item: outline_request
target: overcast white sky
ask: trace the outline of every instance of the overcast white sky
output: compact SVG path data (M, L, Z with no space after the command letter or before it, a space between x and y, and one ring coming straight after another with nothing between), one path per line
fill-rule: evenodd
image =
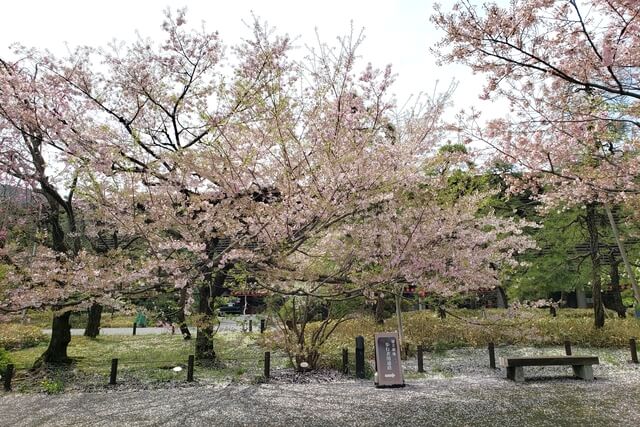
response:
M188 6L187 23L196 24L205 21L207 28L218 31L226 44L232 44L249 33L242 21L250 21L252 12L282 32L298 38L299 45L314 44L316 27L324 41L330 41L349 31L351 20L357 30L364 27L366 39L360 52L364 60L380 67L391 62L398 77L395 89L399 103L418 91L432 92L438 79L440 87L446 87L453 77L460 81L454 100L455 111L473 104L490 115L503 115L500 105L478 100L483 80L480 76L474 76L463 66L437 67L429 49L439 38L440 34L429 21L433 8L434 0L326 0L322 1L264 0L183 0L179 1L159 0L21 0L2 1L0 8L0 55L5 56L11 43L16 42L61 53L66 50L66 45L103 45L113 39L130 40L136 37L136 32L154 38L160 37L164 9L170 7L174 9ZM439 0L444 7L450 7L454 0Z

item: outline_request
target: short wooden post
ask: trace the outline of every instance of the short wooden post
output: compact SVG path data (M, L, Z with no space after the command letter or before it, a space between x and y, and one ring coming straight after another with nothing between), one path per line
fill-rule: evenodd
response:
M355 359L356 373L356 377L361 379L365 378L365 348L364 337L358 335L355 339L356 346L355 351Z
M418 345L417 348L417 368L419 373L423 373L424 372L423 359L423 349L422 345Z
M118 359L113 359L112 358L111 363L110 381L109 384L111 385L115 385L116 383L117 375L118 363Z
M264 357L264 377L268 379L269 377L270 379L270 352L265 352Z
M565 343L564 341L566 355L572 355L572 351L571 344L569 340L565 340Z
M194 370L194 362L195 358L194 355L189 355L188 358L187 377L187 382L193 382L194 380L193 376Z
M636 339L632 337L629 341L631 356L632 363L638 364L639 363L638 359L637 348Z
M495 356L495 347L493 342L490 342L488 345L489 358L490 368L492 369L496 369Z
M348 356L348 350L347 348L343 348L342 351L342 370L343 374L347 374L349 373Z
M260 332L261 334L264 333L266 326L266 319L261 319L260 324Z
M7 392L11 391L11 383L14 372L15 366L12 364L8 364L6 367L4 374L4 390Z
M137 323L135 321L133 324L133 334L131 335L135 336L136 334L137 327Z
M553 317L557 317L557 311L555 307L553 306L551 306L550 309L550 315Z
M249 332L252 332L252 319L249 319L248 328Z

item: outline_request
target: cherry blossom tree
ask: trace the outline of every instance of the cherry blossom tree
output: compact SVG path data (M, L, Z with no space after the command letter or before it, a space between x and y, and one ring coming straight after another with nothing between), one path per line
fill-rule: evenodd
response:
M491 121L486 127L467 126L466 133L493 146L500 158L519 167L523 178L513 182L513 189L532 188L548 206L582 204L585 208L590 237L595 324L600 328L604 323L604 313L600 296L600 259L597 229L597 206L602 203L608 211L610 203L622 203L637 196L639 123L637 110L640 97L640 49L640 18L634 1L518 0L504 8L490 2L479 8L468 1L459 1L449 13L438 7L432 21L446 33L436 49L442 61L468 64L474 71L488 74L483 97L505 97L512 104L509 118ZM628 266L627 271L633 281L633 273ZM472 111L471 122L478 118ZM640 298L636 287L636 298Z
M214 360L212 300L223 291L228 272L238 264L246 265L258 280L281 292L311 293L322 281L335 294L344 293L339 280L327 281L323 276L339 274L318 265L318 259L332 259L360 294L377 285L413 281L439 291L492 284L496 281L487 269L490 263L507 263L518 247L529 247L517 234L522 225L488 216L484 219L475 218L478 196L447 207L431 203L424 188L437 187L437 180L429 179L428 166L446 132L441 118L449 93L421 99L409 110L398 111L391 89L394 78L390 66L380 69L358 63L357 51L363 36L352 32L333 46L321 43L302 58L293 55L290 41L256 20L250 37L230 50L228 59L217 33L187 27L184 11L167 12L163 42L141 39L129 44L114 43L107 48L80 47L64 59L20 48L17 61L5 62L0 86L2 102L3 171L29 183L46 196L56 220L50 224L52 238L39 246L34 258L16 246L6 311L34 305L54 305L67 320L60 327L59 359L66 359L68 308L89 301L103 303L136 293L158 288L180 290L184 312L197 291L202 318L196 346L199 359ZM128 242L103 253L82 243L107 237ZM362 266L375 261L380 277L366 276ZM327 253L330 242L341 242L343 247ZM475 280L478 270L488 273L482 281Z
M72 129L85 119L91 120L84 114L86 110L81 103L74 102L59 80L37 66L33 58L34 52L19 48L15 52L20 59L12 62L0 59L0 138L2 142L0 149L0 173L4 182L17 181L22 186L26 186L43 195L46 202L46 220L50 237L47 241L51 251L62 256L75 256L80 250L79 229L73 202L77 177L74 166L56 174L51 164L55 158L61 159L77 139ZM66 347L69 341L68 330L69 312L54 317L52 339L43 359L48 362L58 362L66 360ZM20 298L11 298L21 309L33 303L35 298L23 304L19 302ZM49 302L48 293L43 292L41 296Z
M0 308L3 312L20 312L28 308L52 307L55 312L52 327L52 337L41 361L47 363L62 363L68 360L66 349L70 340L69 317L72 311L86 308L96 302L114 301L118 294L130 283L146 289L146 285L127 273L134 271L154 272L157 277L162 266L172 266L172 261L160 258L152 252L134 262L126 261L122 254L116 253L101 257L87 251L84 231L87 224L82 219L82 201L76 200L77 191L96 164L92 157L106 136L95 120L100 115L92 105L69 88L68 82L60 76L56 69L55 59L48 55L16 46L13 60L0 60L0 177L3 183L16 183L43 197L42 217L46 225L33 239L29 248L11 241L3 243L3 255L12 269L4 278L8 285L2 297Z
M272 184L263 180L248 181L250 171L240 170L243 161L250 162L255 142L236 139L237 129L250 128L264 108L262 95L287 83L278 81L284 69L284 53L290 44L287 37L278 37L272 40L261 26L256 24L252 38L234 49L234 57L225 64L232 70L227 73L222 70L223 48L217 33L186 29L183 9L174 17L169 11L163 26L167 38L161 43L141 39L130 45L115 45L108 49L80 48L71 58L58 61L55 70L73 92L97 109L103 131L108 135L93 156L92 180L85 193L107 218L108 224L124 235L141 237L147 244L163 250L186 251L201 259L195 265L199 273L186 289L181 282L181 300L186 309L194 286L198 286L200 303L199 310L205 319L198 335L197 354L214 356L211 338L212 298L222 292L227 270L219 265L221 256L246 240L242 216L252 202L264 202L274 191ZM107 68L96 73L92 60L98 57ZM231 242L221 247L221 238Z

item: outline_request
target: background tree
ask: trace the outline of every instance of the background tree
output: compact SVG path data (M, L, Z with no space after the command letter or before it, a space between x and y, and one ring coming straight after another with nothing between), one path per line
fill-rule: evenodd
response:
M86 110L82 104L76 101L55 76L41 69L32 52L20 48L14 53L21 58L13 62L0 59L0 173L4 182L12 180L21 186L25 186L42 195L46 203L43 213L46 220L48 233L42 241L47 247L61 258L75 257L81 249L78 223L73 198L77 182L77 173L71 162L62 173L56 171L52 162L56 156L63 162L79 141L75 129L81 129L92 121L85 114ZM43 361L56 363L67 361L66 348L70 340L69 325L69 311L54 315L50 345L43 356ZM53 304L54 309L61 310L63 301L56 298L57 292L50 296L42 295ZM15 310L31 305L28 301L21 301ZM73 284L59 281L56 288L64 288ZM52 262L56 257L48 256ZM21 268L28 268L29 262Z
M592 269L591 279L596 327L601 327L605 321L600 296L600 261L597 225L597 203L614 203L637 194L636 178L638 174L637 149L639 124L637 118L639 67L638 40L640 32L637 10L631 2L598 0L582 3L574 0L562 1L521 0L513 2L506 9L491 3L479 8L466 1L458 2L449 14L438 7L432 21L447 34L437 46L442 61L466 63L475 71L488 73L488 82L483 96L504 96L511 102L513 117L492 121L484 132L473 132L475 136L492 145L500 157L513 163L526 172L521 180L512 184L514 188L545 189L540 199L551 205L555 202L582 204L586 207ZM584 10L590 6L593 11L587 15Z

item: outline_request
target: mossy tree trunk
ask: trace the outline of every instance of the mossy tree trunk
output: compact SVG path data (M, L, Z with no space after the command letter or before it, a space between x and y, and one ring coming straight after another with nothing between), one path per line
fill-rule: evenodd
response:
M610 269L611 291L611 306L610 308L617 312L618 316L621 318L626 318L626 308L623 303L621 293L620 284L620 280L619 267L621 263L621 259L617 258L612 251L610 255Z
M385 303L384 298L384 294L380 292L376 292L376 299L374 311L374 317L377 324L383 324L384 322L384 305Z
M200 362L209 363L215 362L216 356L213 343L215 316L213 307L216 296L220 296L224 289L224 284L227 274L226 268L217 272L212 280L206 280L206 284L199 287L199 294L200 298L198 308L198 312L201 316L201 322L196 339L196 357Z
M180 290L179 311L178 309L177 318L182 336L183 336L184 340L191 340L191 334L186 323L185 312L187 300L187 292L184 288Z

